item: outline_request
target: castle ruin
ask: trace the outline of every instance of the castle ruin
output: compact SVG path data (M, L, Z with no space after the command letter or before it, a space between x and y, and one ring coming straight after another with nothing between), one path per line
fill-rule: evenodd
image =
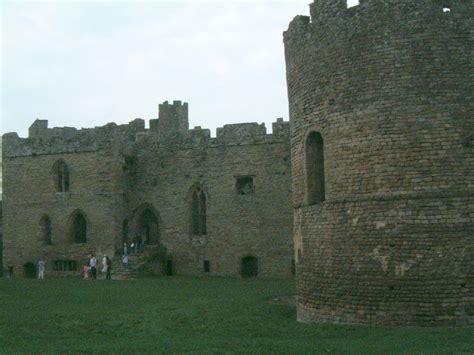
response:
M119 255L124 241L132 242L135 235L141 235L149 258L147 272L157 274L281 277L291 277L293 272L292 255L292 221L290 179L289 123L279 119L273 125L273 134L267 134L264 124L250 123L228 125L217 129L216 138L211 138L209 130L198 127L188 129L188 103L175 102L159 104L159 118L150 120L148 130L141 118L124 125L109 124L91 129L49 128L47 120L37 120L30 126L28 138L19 138L15 132L3 135L4 265L13 265L17 275L34 274L34 266L39 259L47 260L47 275L79 274L80 268L91 254Z

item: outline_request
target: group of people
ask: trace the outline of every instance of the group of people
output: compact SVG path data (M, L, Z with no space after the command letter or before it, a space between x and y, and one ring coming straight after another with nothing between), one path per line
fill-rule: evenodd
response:
M95 256L92 253L89 257L88 262L83 267L83 275L84 279L97 279L97 270L98 262ZM112 260L105 254L102 259L102 273L106 273L106 280L111 280Z
M144 248L144 243L143 239L140 234L137 234L132 240L130 244L126 242L125 240L123 244L122 257L122 262L124 269L128 269L129 258L129 254L136 253L143 250Z

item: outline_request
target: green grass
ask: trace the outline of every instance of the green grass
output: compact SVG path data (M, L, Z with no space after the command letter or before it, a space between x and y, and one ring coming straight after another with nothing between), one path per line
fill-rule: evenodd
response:
M474 327L452 328L379 327L366 326L302 324L296 322L295 308L285 305L273 304L268 301L274 297L294 294L293 281L283 280L248 280L217 278L204 278L164 277L131 281L86 281L78 279L14 280L0 279L0 353L27 352L55 353L62 352L148 353L165 352L196 352L200 353L219 352L276 353L427 353L474 353Z

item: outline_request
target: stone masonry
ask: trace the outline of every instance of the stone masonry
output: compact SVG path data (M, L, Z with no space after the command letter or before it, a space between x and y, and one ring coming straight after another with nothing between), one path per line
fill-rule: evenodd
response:
M474 323L474 185L473 117L474 87L472 60L473 56L473 2L458 0L361 0L358 6L347 8L346 0L316 0L310 7L311 17L296 16L284 34L291 130L295 257L297 261L297 299L298 319L303 322L360 323L418 325L457 325Z
M124 239L131 243L136 235L141 235L147 246L161 246L167 256L155 270L161 274L171 267L173 274L235 276L241 276L246 259L254 269L249 272L254 276L283 278L292 276L292 225L289 123L279 119L273 125L273 134L267 134L265 126L254 123L227 125L218 129L216 137L211 139L209 130L198 127L188 130L188 105L179 101L159 105L159 118L151 120L147 130L143 120L137 119L126 125L109 124L91 129L49 128L46 120L36 120L30 128L28 138L19 138L15 132L3 135L3 159L4 265L14 265L16 275L26 272L41 258L46 259L48 275L77 274L90 253L114 255L120 252Z

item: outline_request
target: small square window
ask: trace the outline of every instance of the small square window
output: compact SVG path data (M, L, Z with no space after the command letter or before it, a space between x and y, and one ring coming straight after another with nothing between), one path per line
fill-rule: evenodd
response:
M241 195L252 194L254 193L254 189L253 178L252 176L240 176L236 177L236 188L237 194Z
M204 268L204 272L209 273L210 271L210 264L209 260L204 260L203 265Z

